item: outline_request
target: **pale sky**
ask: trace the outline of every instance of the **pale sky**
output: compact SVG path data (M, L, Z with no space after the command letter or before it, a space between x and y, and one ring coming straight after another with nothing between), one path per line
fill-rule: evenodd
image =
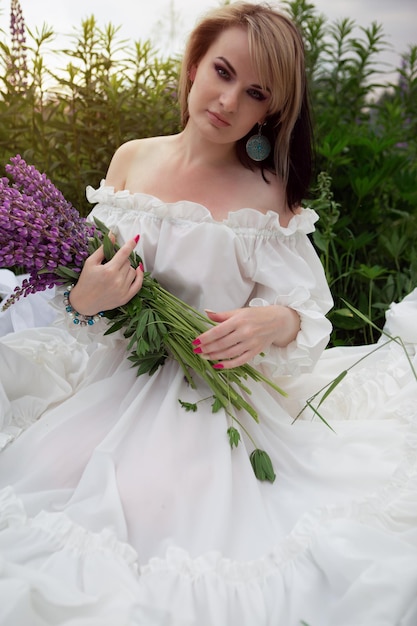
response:
M121 26L120 36L132 40L143 40L148 39L163 52L170 51L181 53L186 37L198 18L209 9L219 5L218 0L117 0L117 2L105 2L101 0L20 0L27 27L33 30L45 23L53 28L59 37L56 41L56 48L60 50L62 40L66 46L72 41L64 36L74 33L74 28L80 27L82 19L94 15L101 27L111 22L114 26ZM405 52L409 44L417 44L417 0L311 0L315 7L331 21L349 16L360 26L369 26L374 20L383 25L387 40L393 50L377 57L392 68L399 65L401 53ZM0 0L0 28L7 32L9 25L10 0ZM280 7L280 3L275 0L270 0L270 4Z

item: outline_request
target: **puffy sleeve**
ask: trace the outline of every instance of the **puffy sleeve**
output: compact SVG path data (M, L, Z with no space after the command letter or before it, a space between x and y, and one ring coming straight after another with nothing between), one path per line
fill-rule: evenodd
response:
M301 321L300 329L295 340L283 348L273 345L262 355L257 356L254 361L255 366L261 364L269 376L294 375L311 371L329 341L332 326L326 315L333 305L332 297L327 283L322 265L307 235L314 230L314 224L318 217L312 209L303 209L302 213L294 216L288 227L265 232L263 236L255 239L253 243L254 249L250 255L251 275L256 284L248 304L250 306L266 306L274 303L290 307L299 313Z

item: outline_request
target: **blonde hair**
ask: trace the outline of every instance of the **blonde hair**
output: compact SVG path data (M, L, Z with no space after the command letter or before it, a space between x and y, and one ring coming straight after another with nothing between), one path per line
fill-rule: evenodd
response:
M271 90L271 99L266 121L265 133L274 145L273 161L266 165L274 169L287 186L289 179L291 164L291 140L295 125L300 116L303 106L307 106L306 95L306 83L303 40L297 28L287 16L265 4L256 4L240 1L210 11L196 26L189 37L184 56L179 82L179 99L182 123L185 127L189 117L188 97L192 84L189 75L190 68L197 65L220 34L226 29L237 26L245 28L248 34L250 54L261 85ZM242 150L240 150L242 162L246 160ZM253 163L248 162L244 165L253 167ZM309 110L306 111L310 122Z

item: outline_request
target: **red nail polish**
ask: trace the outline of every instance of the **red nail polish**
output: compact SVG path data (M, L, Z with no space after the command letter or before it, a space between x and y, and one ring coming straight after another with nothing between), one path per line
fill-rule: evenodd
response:
M201 347L197 347L193 349L193 352L196 354L201 354L202 352L202 351Z
M196 346L200 345L201 342L198 338L193 341L192 340L192 344Z
M142 262L140 262L138 268L139 266L139 268L143 273L144 271L144 267Z
M215 365L214 363L212 367L215 369L219 369L219 370L224 368L224 365L220 363L216 363Z
M140 234L137 234L134 238L136 244L137 244L140 238Z

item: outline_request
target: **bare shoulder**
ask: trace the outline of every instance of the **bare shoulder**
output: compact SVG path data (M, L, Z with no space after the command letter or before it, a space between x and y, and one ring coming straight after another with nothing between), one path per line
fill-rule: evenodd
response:
M298 207L294 210L290 210L287 203L285 186L282 180L273 173L269 171L262 176L261 181L256 186L258 201L263 212L273 211L279 215L280 222L281 226L286 227L295 213L301 213L301 207Z
M168 138L163 136L159 137L155 137L136 139L128 141L121 145L115 152L111 160L106 176L106 185L114 187L117 190L125 189L133 171L143 171L146 167L152 157L161 147Z

